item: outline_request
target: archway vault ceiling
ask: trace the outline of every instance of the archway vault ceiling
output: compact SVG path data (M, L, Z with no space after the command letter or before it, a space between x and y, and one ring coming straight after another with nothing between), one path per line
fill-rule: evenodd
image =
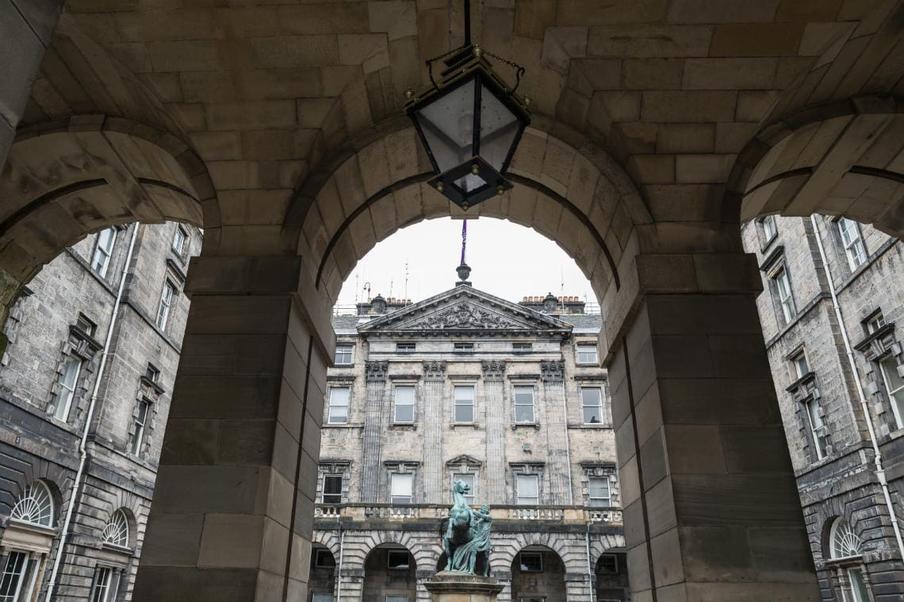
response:
M197 197L204 205L205 253L286 253L323 244L306 214L314 207L327 222L327 210L313 202L327 194L331 175L374 142L397 133L406 90L427 85L425 61L462 42L461 2L419 0L264 4L234 0L225 5L204 0L70 0L33 88L22 127L25 132L76 114L128 119L186 144L207 180ZM532 99L534 132L562 144L563 153L545 147L551 161L566 158L547 179L568 189L574 169L603 157L629 184L635 199L607 217L609 224L596 228L617 263L624 241L613 247L622 218L631 226L649 227L637 243L663 252L667 240L690 241L701 251L725 245L722 236L701 236L699 228L735 222L753 165L738 165L739 152L758 160L786 134L769 138L772 126L807 108L865 94L894 96L902 86L901 0L611 0L490 0L474 3L474 36L488 52L528 68L520 91ZM405 221L397 212L393 222L381 225L387 233ZM412 185L391 196L414 195L421 188ZM408 221L429 216L429 201Z

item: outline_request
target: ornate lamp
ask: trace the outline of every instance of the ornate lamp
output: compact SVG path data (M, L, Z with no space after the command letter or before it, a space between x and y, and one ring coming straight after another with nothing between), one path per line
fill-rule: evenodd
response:
M513 186L504 177L524 129L530 122L527 101L515 95L525 68L485 52L470 42L469 6L465 3L465 45L448 54L426 61L433 87L419 96L410 92L406 110L413 122L437 176L429 181L432 186L465 210L496 194L500 194ZM488 56L507 64L515 70L516 82L511 88L496 74L487 60ZM445 66L438 83L434 77L433 64L441 59Z

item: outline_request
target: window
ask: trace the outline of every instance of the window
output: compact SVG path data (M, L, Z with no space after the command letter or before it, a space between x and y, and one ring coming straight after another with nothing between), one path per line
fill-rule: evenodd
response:
M62 372L59 379L60 390L55 400L54 417L62 421L68 421L69 416L72 404L76 394L76 389L82 366L82 359L75 355L71 355L66 357L63 364Z
M335 364L338 366L347 366L353 364L353 355L354 349L353 345L337 345L335 353Z
M543 557L541 552L525 552L527 551L519 553L519 568L521 572L543 572Z
M322 503L327 504L340 504L342 501L342 495L343 479L342 475L324 475L322 498Z
M409 569L410 567L409 553L405 550L388 550L387 555L387 568L391 570L402 570Z
M96 330L96 324L89 319L83 314L79 314L76 323L76 328L88 336L93 336Z
M862 543L860 538L853 530L845 519L838 517L833 523L830 532L830 555L833 560L842 559L854 558L862 556Z
M396 349L397 353L412 353L416 351L416 343L410 342L403 343L396 343Z
M611 495L610 482L608 477L590 477L588 481L588 489L589 505L595 507L608 507L612 505Z
M848 578L851 596L851 602L870 602L871 598L866 584L862 567L852 567L847 569Z
M618 556L613 554L605 554L600 557L598 564L598 572L604 575L615 575L619 574L619 569Z
M816 458L817 461L822 459L826 456L825 426L819 414L819 405L816 399L809 397L804 403L805 411Z
M114 246L116 237L116 229L112 227L104 230L98 234L91 262L91 269L103 279L106 275L108 269Z
M38 562L30 557L27 553L19 551L10 551L0 579L0 602L31 602L34 594L38 571Z
M583 343L577 345L577 355L576 360L578 364L585 365L597 365L599 362L597 346L594 344L589 344Z
M146 379L153 383L158 383L160 375L160 370L150 363L147 364L145 375Z
M349 411L349 401L350 389L347 387L334 387L329 389L329 402L327 424L344 424L348 423Z
M867 254L865 246L860 230L859 225L855 222L846 218L841 218L836 223L842 243L844 247L849 267L853 271L866 262Z
M530 424L535 423L534 403L534 387L529 385L525 386L514 386L514 398L515 422Z
M105 526L102 534L103 542L124 548L129 547L129 522L124 510L120 509L115 511L108 522Z
M181 226L177 226L174 235L171 248L172 250L177 256L182 257L184 252L187 239L187 231Z
M319 548L314 550L314 565L318 568L334 568L336 563L333 555L330 550L321 548Z
M475 474L471 473L455 473L452 478L452 482L461 481L468 485L469 489L469 493L464 495L463 496L468 504L472 505L475 499L476 493L476 483Z
M474 349L474 343L456 342L453 346L453 350L456 352L472 352Z
M898 428L904 427L904 380L899 373L897 362L894 356L890 355L881 359L879 363L884 385L895 417Z
M143 440L151 403L145 399L139 400L137 413L134 419L133 430L130 441L129 448L131 454L136 455L140 455L142 448Z
M414 499L413 493L414 475L410 473L391 473L391 504L412 504Z
M166 280L162 291L156 320L156 324L159 329L165 330L169 319L174 297L176 293L176 287L171 281Z
M805 352L801 351L790 357L790 360L792 368L792 380L798 380L811 371L806 357Z
M796 310L790 282L787 271L783 265L770 276L773 290L777 300L782 324L789 324L796 314Z
M115 602L119 589L121 573L109 567L98 566L95 573L95 577L90 600L93 602Z
M519 353L528 353L532 351L532 343L517 342L512 344L512 348L514 353L518 354Z
M53 499L47 485L40 481L35 481L26 488L12 509L10 519L18 522L47 527L52 527L54 518L54 506Z
M583 420L584 424L603 424L604 420L602 402L602 387L582 387L581 392Z
M882 313L878 312L869 317L866 321L866 330L868 334L872 334L876 332L886 325L886 322Z
M466 424L474 422L474 386L455 386L454 391L454 422L459 423Z
M412 385L402 385L394 387L394 423L413 423L415 415L415 387Z
M760 222L763 234L763 246L768 245L777 235L777 225L775 215L769 215L762 218Z
M519 505L539 505L539 475L533 474L520 474L516 476L516 503Z

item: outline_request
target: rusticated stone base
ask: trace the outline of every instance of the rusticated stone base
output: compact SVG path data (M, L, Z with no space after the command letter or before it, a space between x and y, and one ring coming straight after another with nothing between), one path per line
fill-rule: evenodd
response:
M431 593L433 602L495 602L498 594L502 591L504 586L494 578L478 576L454 571L441 571L425 583L426 589Z

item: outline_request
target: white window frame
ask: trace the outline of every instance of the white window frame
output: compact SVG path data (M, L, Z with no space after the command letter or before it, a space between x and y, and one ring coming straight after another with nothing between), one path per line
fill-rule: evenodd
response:
M475 424L476 420L476 386L472 384L455 384L453 387L453 424ZM458 406L465 407L470 407L471 415L471 419L466 421L458 419ZM470 399L460 399L458 394L459 390L470 390L471 394ZM468 401L471 403L459 403L462 401Z
M124 510L120 508L113 513L104 528L102 535L104 543L123 548L128 548L130 540L130 529L129 520Z
M453 342L453 352L458 353L473 353L475 349L475 344L472 342Z
M587 485L588 497L588 505L591 507L612 507L612 484L610 478L607 476L589 476ZM593 482L601 482L605 484L607 495L602 497L594 496L593 487ZM600 501L605 501L605 503L597 503Z
M52 528L55 520L55 505L53 496L47 484L40 480L36 480L29 485L17 499L11 511L10 520L21 523L35 525L43 527Z
M886 325L886 322L884 316L881 311L880 311L873 314L866 322L866 328L867 334L872 334L876 332Z
M91 261L91 268L101 279L106 276L114 249L117 236L117 231L115 227L110 227L98 233Z
M897 375L897 362L894 356L888 355L878 361L879 367L879 371L882 377L883 383L895 420L897 429L904 428L904 385L893 389L889 375L887 370L894 370ZM903 381L900 376L897 377Z
M159 329L165 331L171 316L171 312L175 297L178 293L176 286L169 278L166 278L161 293L156 320L156 324Z
M790 324L796 315L797 312L787 266L782 264L773 271L770 275L770 279L773 285L783 325Z
M515 483L516 505L532 506L536 506L540 505L540 475L531 473L527 474L520 473L515 475ZM536 492L536 496L526 496L522 495L522 483L528 480L533 480Z
M793 380L798 380L811 371L805 351L801 350L789 358L791 363Z
M327 425L340 425L349 423L351 394L351 387L345 386L331 386L328 390ZM345 395L344 404L340 403L336 403L336 401L343 401L339 399L335 400L333 396L335 391L345 391ZM345 414L344 418L334 418L334 408L344 408Z
M763 240L762 247L766 246L775 239L778 233L775 215L767 215L762 218L760 222L763 233Z
M10 550L0 578L0 584L7 582L12 586L8 591L0 591L1 598L10 602L33 602L38 573L40 572L40 559L31 553L19 550ZM19 559L21 563L15 566Z
M843 592L845 597L846 602L867 602L871 602L869 591L870 590L863 567L858 565L846 568L847 580L848 581L846 591ZM865 599L854 583L854 574L859 574L859 580L866 592ZM850 600L847 601L847 596L850 592Z
M62 372L58 381L60 391L55 404L54 413L55 418L64 422L68 422L72 407L76 394L84 360L75 354L66 356L64 360Z
M119 589L121 584L121 571L109 566L98 565L95 569L95 573L90 596L90 602L115 602L117 598Z
M321 494L321 503L333 505L342 503L343 497L344 475L332 473L325 473L323 476L323 482ZM339 479L339 493L327 493L327 488L326 484L329 479ZM326 497L327 495L334 496L338 496L338 501L327 501Z
M400 354L410 354L416 352L417 348L417 344L414 342L396 342L396 352Z
M842 216L836 223L839 235L842 243L850 270L854 271L866 262L868 257L867 252L860 228L858 223Z
M575 360L577 365L587 366L588 365L599 365L599 353L597 344L593 343L582 342L576 344L575 355Z
M817 462L821 460L826 456L825 442L820 436L820 431L825 430L825 425L818 413L820 407L817 400L812 396L803 401L804 408L812 442L816 455Z
M394 385L393 390L393 424L413 424L416 422L417 414L416 410L417 406L417 394L416 385L412 383L399 383ZM405 407L410 407L411 419L400 419L398 410L400 406ZM411 396L410 403L399 403L400 400L399 391L410 391Z
M188 231L182 226L177 224L171 244L171 249L179 258L183 257L185 250L185 245L188 239Z
M515 424L537 424L535 396L535 387L531 384L522 384L514 384L512 393L513 401L514 420ZM530 419L518 419L519 408L530 408ZM524 398L525 394L529 394L529 403L525 403Z
M130 442L129 450L132 455L139 456L141 455L148 419L151 408L151 402L143 398L138 401L138 411L133 421L134 430Z
M580 388L582 420L582 424L586 425L599 426L606 425L608 422L608 418L604 412L604 391L602 386L582 386ZM585 391L590 391L594 389L597 393L598 406L596 406L598 409L600 419L600 423L589 422L587 421L586 410L595 406L587 404L584 394Z
M399 472L395 471L390 473L390 502L392 505L401 504L411 504L415 503L415 492L414 473L408 472ZM410 483L410 495L404 495L393 493L397 490L395 486L397 478L400 482L407 481ZM407 501L402 498L407 498Z
M337 367L342 366L350 366L354 365L354 350L355 348L353 344L340 343L336 345L335 358L335 364ZM346 355L348 359L345 361Z

